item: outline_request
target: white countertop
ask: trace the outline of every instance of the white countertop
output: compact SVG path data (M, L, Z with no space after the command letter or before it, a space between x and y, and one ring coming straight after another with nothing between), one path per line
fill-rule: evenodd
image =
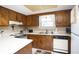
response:
M12 54L16 52L25 46L32 42L32 40L30 38L29 40L26 38L27 39L23 38L16 38L12 37L8 37L5 39L0 39L0 54Z
M41 33L26 33L28 34L39 35L54 35L65 36L72 36L70 34L64 33L56 33L50 34L52 33L47 34L43 33L39 34Z

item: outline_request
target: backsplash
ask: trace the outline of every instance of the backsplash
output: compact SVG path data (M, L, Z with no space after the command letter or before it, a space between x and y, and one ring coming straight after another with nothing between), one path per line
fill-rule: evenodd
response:
M56 32L61 33L66 33L66 27L59 27L55 28L54 29L52 28L48 29L47 28L48 32L53 32L58 33ZM47 29L43 29L38 27L30 27L27 29L33 29L33 31L34 33L39 32L45 32L46 30Z
M4 36L8 36L12 33L18 33L22 30L25 30L24 33L27 33L29 29L32 29L33 31L33 33L44 32L46 32L46 29L44 29L37 27L33 27L25 28L25 29L21 26L22 27L18 26L15 26L15 30L12 30L11 26L7 26L9 27L0 27L0 30L4 31L3 34ZM52 29L48 29L49 34L50 32L59 33L66 33L66 28L64 27L57 27L59 28Z
M33 32L36 32L34 33L39 32L45 32L47 30L45 29L44 29L37 27L28 27L28 29L33 29ZM49 31L53 31L53 29L47 29Z
M0 35L1 36L2 36L6 38L7 35L7 37L10 36L12 34L19 33L21 29L22 31L23 29L23 28L19 26L15 26L15 30L12 30L11 26L7 26L9 27L0 27L0 30L5 31L1 34Z
M60 34L66 33L66 28L64 27L59 27L55 29L54 33L62 33Z

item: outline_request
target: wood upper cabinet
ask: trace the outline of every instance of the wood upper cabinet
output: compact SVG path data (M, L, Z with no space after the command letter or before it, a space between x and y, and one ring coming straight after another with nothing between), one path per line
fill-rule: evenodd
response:
M5 26L9 25L9 21L8 14L8 10L6 8L0 7L0 24L1 26Z
M27 16L23 15L22 18L23 25L26 26L27 24L26 25Z
M39 21L38 16L34 15L30 16L27 16L26 23L27 26L38 26L39 25Z
M70 11L68 10L66 11L61 11L55 12L56 18L56 26L59 27L70 27Z
M32 18L32 25L35 26L39 26L39 16L37 16L33 15Z
M46 50L53 51L53 37L49 35L33 35L29 34L28 36L27 34L28 39L32 39L33 41L32 46L35 48L43 49Z
M21 22L22 22L22 21L23 17L22 19L23 15L19 13L16 13L16 21Z
M31 16L27 16L26 22L26 26L31 26L32 19Z
M16 12L11 10L9 10L9 20L16 21Z
M21 14L11 10L9 10L9 20L21 22L23 22L23 16L25 16Z

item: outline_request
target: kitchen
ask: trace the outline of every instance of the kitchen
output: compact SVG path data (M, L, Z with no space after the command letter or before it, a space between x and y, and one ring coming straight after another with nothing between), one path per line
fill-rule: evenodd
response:
M0 36L1 43L0 44L0 53L5 54L69 54L73 53L70 51L72 50L71 47L72 46L71 43L71 19L72 21L71 17L71 13L72 9L76 6L70 5L61 5L63 6L57 5L49 5L49 8L48 6L40 5L21 5L23 6L19 5L1 5L0 8Z

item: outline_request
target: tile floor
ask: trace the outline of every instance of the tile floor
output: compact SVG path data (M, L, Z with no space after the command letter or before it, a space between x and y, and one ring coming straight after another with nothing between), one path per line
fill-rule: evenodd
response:
M32 48L32 54L61 54L59 53L58 53L50 51L40 49Z

